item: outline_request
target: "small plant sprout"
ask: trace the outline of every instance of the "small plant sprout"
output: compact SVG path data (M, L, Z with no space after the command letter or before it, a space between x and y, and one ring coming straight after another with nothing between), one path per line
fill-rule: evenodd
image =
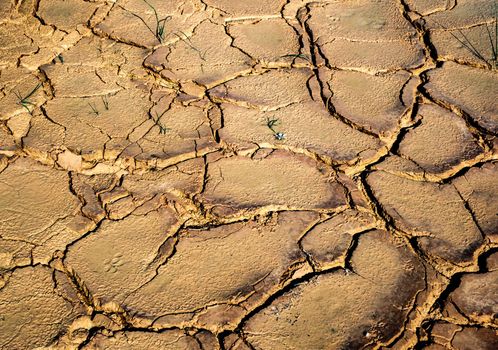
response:
M107 95L103 96L101 98L105 109L108 110L109 110L109 103Z
M274 134L274 135L277 140L281 140L285 139L285 134L281 132L278 132Z
M150 4L147 0L143 0L147 5L153 11L155 20L155 27L154 29L140 16L130 11L119 5L118 6L122 9L139 19L146 27L156 38L160 42L158 43L163 43L164 39L165 29L165 23L172 18L171 16L167 16L163 18L160 18L154 6Z
M274 131L274 125L275 127L278 123L279 122L278 119L273 119L267 118L267 124L266 124L267 126L272 132L276 133L275 129Z
M279 121L278 119L273 119L267 118L266 122L266 126L272 131L274 137L278 140L284 140L285 138L285 134L281 132L279 132L275 130L275 126L278 125Z
M36 105L30 101L30 97L43 85L40 82L38 85L33 88L31 92L30 92L25 96L23 97L18 91L14 93L18 99L18 100L17 104L20 105L25 108L28 112L29 113L31 113L31 110L29 108L30 104L32 106Z
M159 115L156 111L152 117L152 119L154 122L159 128L160 134L164 134L167 132L165 131L171 130L168 128L163 126L161 122L160 121L164 114L166 113L167 109L166 109Z
M88 113L93 114L96 116L100 115L99 114L99 112L95 106L96 105L94 105L90 103L88 103L88 104L92 110L92 111Z
M152 10L154 13L155 18L156 22L155 35L159 42L162 43L164 39L164 30L166 21L170 20L172 16L167 16L161 19L160 19L158 14L156 10L148 1L144 0L143 0Z
M64 59L62 55L63 54L58 54L52 61L53 64L57 63L56 62L57 59L60 63L64 64L62 63L64 63Z

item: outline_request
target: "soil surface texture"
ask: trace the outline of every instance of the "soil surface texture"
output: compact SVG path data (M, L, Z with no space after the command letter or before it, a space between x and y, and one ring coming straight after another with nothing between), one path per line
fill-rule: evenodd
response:
M0 0L0 350L351 350L364 349L427 350L498 350L498 0Z

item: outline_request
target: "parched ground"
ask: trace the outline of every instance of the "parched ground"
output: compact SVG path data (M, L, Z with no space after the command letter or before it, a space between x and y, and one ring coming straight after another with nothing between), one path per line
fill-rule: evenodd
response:
M498 93L496 1L483 0L0 0L0 349L262 350L377 349L498 350Z

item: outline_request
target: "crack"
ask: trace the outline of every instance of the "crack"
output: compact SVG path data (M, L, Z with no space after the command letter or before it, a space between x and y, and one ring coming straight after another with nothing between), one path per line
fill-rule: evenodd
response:
M212 86L200 86L205 89L216 87L228 89L224 84L238 78L268 72L272 69L293 69L306 66L312 73L306 82L306 88L311 99L322 103L331 116L352 129L380 140L384 144L372 158L365 160L337 161L330 157L322 156L311 150L271 143L255 144L249 150L240 150L221 139L220 132L226 122L222 103L232 103L246 108L265 109L254 104L215 96L209 90L187 101L183 99L188 88L161 76L161 68L146 64L147 57L140 63L146 75L132 80L148 89L150 105L147 119L127 133L127 141L141 128L146 128L153 111L161 102L152 100L153 90L166 88L173 96L165 111L169 111L175 102L185 106L202 106L205 120L191 127L200 140L200 126L209 126L212 138L218 147L205 149L193 138L193 150L168 159L154 158L126 157L123 149L115 159L104 159L113 139L104 130L86 123L107 136L101 157L83 159L82 171L68 171L68 191L80 201L78 214L90 219L82 210L90 200L76 188L77 175L97 173L114 174L146 174L153 171L170 169L188 175L194 174L177 167L183 161L202 158L202 186L193 194L181 192L178 201L168 201L166 193L143 197L126 196L132 200L135 208L117 221L130 217L140 208L149 213L168 205L179 215L179 221L167 231L147 265L154 273L147 281L128 294L125 299L155 279L172 258L185 230L204 230L232 223L267 217L282 211L309 211L319 215L300 235L296 243L302 255L279 276L279 283L253 307L244 307L243 303L258 292L257 283L264 283L269 273L250 286L253 290L245 295L238 294L228 301L211 303L195 309L178 313L195 312L193 320L177 325L159 325L158 318L171 314L157 315L151 324L146 325L140 316L132 315L122 308L112 311L100 304L77 273L77 268L67 265L66 257L70 249L90 235L97 234L102 224L109 220L110 210L106 208L107 217L95 222L95 227L67 244L63 251L55 251L48 264L52 266L52 280L57 290L56 271L65 275L77 293L79 302L84 305L89 316L107 315L117 322L119 331L159 333L171 330L180 330L187 336L192 337L196 347L207 349L199 334L207 330L196 326L200 316L208 313L211 307L223 305L239 306L246 311L236 326L220 327L219 332L210 332L217 340L219 349L227 348L224 341L230 334L238 337L231 349L242 347L256 349L248 340L243 328L247 321L284 294L320 275L342 272L347 275L355 274L362 278L352 265L352 258L362 234L377 229L384 229L392 236L398 238L422 261L424 270L424 288L417 291L407 308L408 312L396 334L385 342L373 341L366 346L375 348L394 347L406 341L413 350L431 342L427 334L432 323L443 321L462 326L492 327L471 319L451 301L450 294L459 287L461 277L468 273L486 273L485 258L498 249L486 236L480 226L475 209L451 181L464 176L470 170L498 160L498 156L494 150L493 138L498 135L480 126L479 122L457 105L432 97L425 87L429 82L428 73L441 67L444 61L452 61L469 66L483 67L464 60L439 56L431 40L431 33L455 30L451 29L429 28L425 19L429 18L410 8L409 1L398 0L397 4L403 18L414 28L425 55L425 61L422 66L411 69L393 69L388 72L404 71L410 74L399 90L399 100L407 109L399 119L397 130L388 135L378 134L338 113L332 103L333 89L322 74L322 70L366 72L364 68L346 69L333 67L321 48L325 43L312 29L309 22L312 7L323 2L286 0L276 15L231 16L226 12L199 0L202 6L200 11L218 11L225 14L223 26L226 35L231 39L230 48L235 48L252 61L249 69L223 78ZM304 155L317 162L332 167L336 177L330 179L341 185L346 199L346 205L332 209L312 209L285 205L275 206L263 206L228 216L218 217L213 214L216 204L204 203L202 197L210 180L208 171L215 162L207 155L217 152L221 160L236 155L244 155L254 159L258 151L267 148L271 154L277 148ZM367 176L388 157L396 155L419 166L420 172L405 172L401 170L381 170L414 181L450 185L454 188L479 231L484 242L474 255L474 261L463 267L423 252L417 239L431 234L402 229L375 195L367 182ZM420 105L431 102L461 117L483 152L472 159L460 162L445 172L434 174L427 172L410 157L399 153L399 146L407 133L422 122L417 113ZM296 56L288 66L270 67L263 64L235 44L236 38L230 33L231 23L247 20L283 19L296 35L299 46L298 55L308 55L312 64L296 64ZM312 254L303 248L303 240L316 227L330 218L349 209L372 213L375 218L374 226L353 232L346 252L333 266L322 270ZM85 25L93 35L137 48L149 50L148 57L158 48L136 43L105 32L99 27L119 4L112 2L97 7ZM19 154L9 158L8 163L20 156L28 157L55 168L60 153L66 150L65 146L55 147L49 151L30 151L24 148L23 140L32 129L30 123L26 136L22 137ZM51 119L47 112L47 103L54 99L56 91L45 71L39 68L35 74L42 83L45 100L40 106L39 116L62 128L65 142L67 128ZM357 185L369 208L355 205L352 192L337 174L350 176ZM111 335L114 330L95 324L77 348L84 349L97 334ZM31 14L42 27L50 28L59 35L69 34L52 25L47 25L38 13L40 0L35 0ZM44 46L39 44L37 36L25 33L31 44L38 47L33 54L20 54L15 65L20 68L22 57L37 55ZM416 93L413 103L405 103L403 96L413 82ZM461 315L461 320L443 313L445 304L450 305ZM30 262L8 269L6 276L16 270L29 266L37 266L30 251ZM440 285L430 285L429 271L433 269L435 276L441 279ZM145 148L137 142L143 139L152 142L147 136L154 124L136 142L143 155ZM9 238L4 240L28 243L32 248L42 245L25 240ZM156 198L160 205L147 211L145 205ZM492 23L483 21L459 28L468 29ZM311 270L296 278L294 273L309 266ZM68 302L75 303L61 292L56 293ZM133 59L121 54L127 64L133 63ZM95 69L95 73L104 84L106 79ZM179 39L160 46L165 47L179 43ZM455 1L446 5L448 10L458 5ZM291 16L286 13L294 10L296 4L301 6ZM63 336L60 332L52 340L56 342ZM353 40L342 38L349 41L380 42L386 41ZM314 78L320 89L313 91ZM299 102L292 102L287 105L277 106L276 110ZM22 2L16 1L14 5L19 8ZM5 94L6 88L0 88L1 94ZM7 126L8 118L0 124ZM127 85L123 82L120 86L123 90ZM2 161L0 175L5 168ZM193 28L193 33L203 21ZM122 68L118 64L118 76ZM14 133L9 127L7 134ZM94 193L101 206L98 194ZM220 181L224 180L220 170Z
M450 294L454 292L460 285L462 277L468 274L484 274L488 272L486 265L486 260L490 255L496 253L498 250L497 246L479 254L476 259L477 263L477 270L473 271L463 271L455 273L448 278L448 282L445 288L436 298L431 306L430 313L434 315L437 311L439 315L436 319L447 320L451 323L459 325L478 325L480 323L474 322L467 317L464 312L458 308L458 306L453 303L450 298ZM443 310L446 302L449 302L466 322L465 324L461 324L459 321L452 318L448 318L442 315Z
M247 313L243 317L238 324L232 331L239 334L244 334L243 327L246 322L255 315L262 310L266 308L270 305L277 299L283 295L290 291L296 287L305 283L315 277L335 273L343 268L341 267L333 267L328 269L316 272L307 273L300 277L291 280L287 285L283 286L277 291L271 294Z
M311 59L313 67L312 70L320 88L320 94L322 102L325 107L333 117L355 130L378 139L379 136L361 125L357 124L338 113L331 102L333 92L327 84L329 91L326 91L326 83L321 80L318 68L318 63L317 52L321 57L325 57L320 51L313 33L308 23L309 19L311 18L309 5L306 5L307 13L304 15L305 19L299 18L301 26L308 37L308 42L310 47Z
M229 26L227 25L223 25L224 30L226 35L231 39L230 46L231 47L236 49L248 58L252 60L257 62L257 60L251 56L248 52L245 51L241 48L235 45L235 41L236 39L230 32ZM255 62L251 68L254 69L254 68L256 64Z
M389 340L382 343L376 345L379 347L389 347L393 346L396 342L400 341L408 331L408 326L410 322L410 315L416 312L420 313L420 309L424 307L419 305L418 306L417 301L418 297L423 293L427 292L429 283L428 278L427 267L422 263L424 274L424 287L416 292L414 296L411 301L407 307L409 310L406 314L402 327L400 327L400 330L397 335L396 335ZM417 333L425 320L424 318L420 317L418 322L414 322L415 324L414 326Z
M470 215L474 224L478 229L480 233L481 237L481 239L485 240L486 236L479 223L476 216L475 212L472 208L468 201L463 196L456 186L452 184L452 188L453 187L463 203L464 206Z
M437 60L438 57L436 49L432 43L430 39L430 31L424 28L423 22L417 20L413 20L410 16L411 11L406 1L407 0L399 0L400 11L402 15L405 19L416 31L424 49L426 60L425 66L433 66Z
M430 93L426 90L425 86L429 81L424 73L424 82L420 87L419 85L419 90L424 97L425 98L437 105L461 117L465 122L469 130L479 142L479 143L484 145L488 150L491 146L482 135L487 135L498 136L498 133L493 132L483 127L469 114L460 107L449 102L444 100L437 99L430 95Z

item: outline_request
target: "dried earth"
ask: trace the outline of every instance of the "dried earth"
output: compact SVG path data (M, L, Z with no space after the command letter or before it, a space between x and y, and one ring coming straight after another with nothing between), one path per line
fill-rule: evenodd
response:
M0 0L0 350L48 349L337 350L373 349L498 350L498 93L496 1L488 0L146 0Z

